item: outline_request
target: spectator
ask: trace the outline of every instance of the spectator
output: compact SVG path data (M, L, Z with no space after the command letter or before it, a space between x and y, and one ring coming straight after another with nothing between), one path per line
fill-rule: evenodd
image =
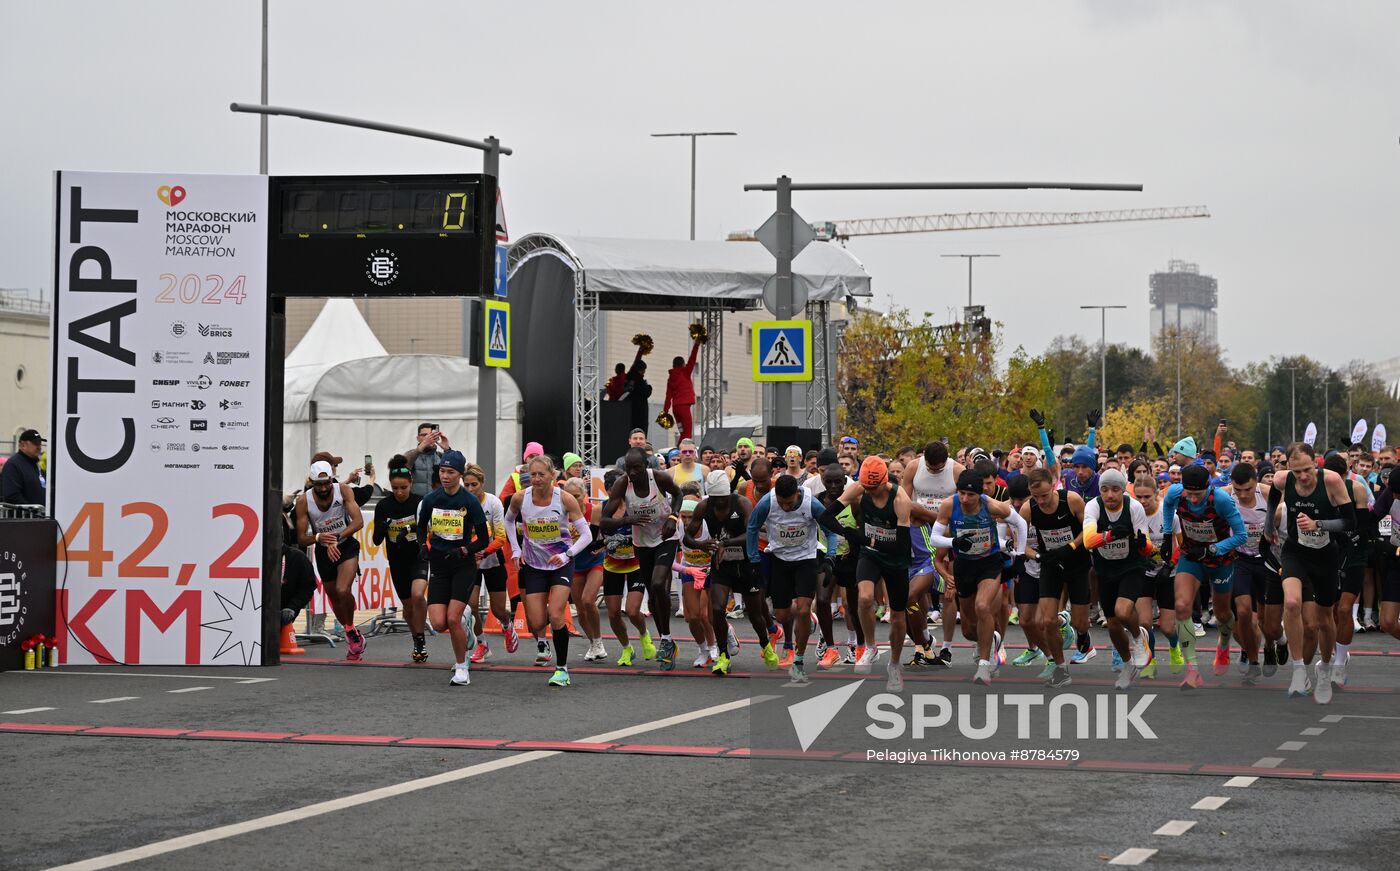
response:
M441 452L452 449L446 435L441 432L437 424L424 422L418 426L418 445L404 454L408 467L413 471L410 493L421 498L433 489L433 476L440 462Z
M39 465L39 458L45 441L35 429L26 429L19 435L17 452L11 456L0 470L0 501L5 503L42 506L46 504L46 489Z
M375 492L375 475L372 469L368 484L360 484L363 469L357 467L347 478L345 483L350 485L357 505L364 506L373 496ZM312 463L321 462L327 462L332 468L332 476L336 475L338 466L343 462L343 458L334 455L326 451L321 451L312 456Z
M622 396L626 386L627 378L627 368L625 364L618 362L615 366L614 375L606 382L606 396L609 401L618 401Z
M629 435L628 444L629 449L638 448L646 454L646 462L649 468L658 470L659 466L655 454L650 447L644 428L634 428ZM616 468L624 468L625 453L615 461Z

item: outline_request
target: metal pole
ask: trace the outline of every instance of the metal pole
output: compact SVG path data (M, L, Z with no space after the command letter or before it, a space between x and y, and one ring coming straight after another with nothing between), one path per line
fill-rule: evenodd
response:
M262 14L261 23L261 79L260 100L265 106L269 98L268 52L268 0L262 0L261 9ZM260 141L259 174L268 175L268 118L265 114L260 117Z
M1182 438L1182 425L1181 402L1182 398L1181 379L1181 315L1180 304L1178 301L1176 309L1176 404L1177 439Z
M1331 446L1330 435L1330 406L1329 402L1330 384L1330 380L1324 382L1324 421L1323 440L1324 450Z
M1100 408L1101 412L1107 409L1106 396L1106 311L1110 309L1126 309L1124 305L1081 305L1080 309L1098 309L1101 313L1101 401ZM1178 430L1181 428L1178 423Z
M690 196L690 240L694 241L696 237L696 172L697 136L690 136L691 144L691 173Z
M486 484L494 492L500 483L494 480L496 456L497 410L497 367L483 365L478 368L478 414L476 447L477 461L488 477ZM497 178L499 186L499 140L493 136L488 136L485 141L488 146L483 155L483 173ZM486 231L494 236L496 220L500 217L495 214L495 205L493 202L490 209L493 219ZM588 397L586 401L597 401L597 397ZM487 337L483 328L483 341Z
M295 117L302 119L391 133L453 144L485 151L492 147L488 143L457 136L363 119L295 108L264 105L241 104L236 102L229 105L232 112ZM497 149L501 155L512 155L513 149L497 144Z
M1273 443L1272 436L1272 410L1267 410L1267 435L1266 442L1267 446L1271 447Z
M1297 441L1296 414L1296 372L1298 367L1289 367L1291 374L1291 389L1290 387L1291 404L1290 441Z
M973 301L973 259L970 255L967 259L968 271L968 307L972 307Z
M777 288L777 320L788 320L794 316L794 305L792 269L793 251L791 179L786 175L778 177L776 187L777 245L776 266ZM773 386L774 426L791 426L794 418L792 404L793 391L791 382L775 382Z

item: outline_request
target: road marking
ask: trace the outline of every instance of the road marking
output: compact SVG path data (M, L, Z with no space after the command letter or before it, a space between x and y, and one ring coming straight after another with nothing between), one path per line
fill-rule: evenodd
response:
M1130 848L1111 859L1108 864L1113 865L1128 865L1133 866L1142 864L1146 860L1157 853L1157 849L1141 848Z
M245 684L266 682L279 680L275 678L251 678L232 676L216 676L204 674L131 673L123 672L99 671L95 672L45 669L26 671L9 672L12 674L45 675L117 676L128 677L213 680L223 680L234 681Z
M1328 715L1321 718L1320 722L1327 723L1340 723L1343 719L1343 715Z
M1198 810L1217 810L1223 806L1230 800L1228 797L1216 796L1208 796L1201 799L1191 806L1191 809Z
M55 867L49 871L95 871L146 859L256 831L267 829L390 798L561 755L562 751L529 751L517 755L482 763L257 818L151 843L142 846ZM775 696L762 696L722 704L581 739L585 742L606 742L748 707L752 703L772 700Z
M1171 820L1156 830L1153 834L1159 836L1166 836L1175 837L1183 834L1195 826L1196 821L1188 820Z
M1282 764L1285 760L1281 757L1264 757L1252 764L1253 768L1275 768Z
M201 686L194 686L166 691L167 693L178 694L209 690L213 689L213 687Z
M121 702L133 700L137 700L141 697L112 697L112 698L92 700L88 703L101 704Z
M1277 747L1277 751L1282 751L1289 752L1301 750L1306 746L1308 742L1302 741L1286 741Z
M1330 715L1322 718L1322 722L1340 722L1343 718L1348 719L1389 720L1400 720L1400 716L1361 715Z
M1254 784L1258 779L1258 777L1252 776L1233 776L1223 785L1228 788L1246 788Z
M0 714L11 715L16 715L43 712L55 710L57 708L51 707L35 707L33 708L19 709L0 712Z
M1304 728L1299 734L1303 736L1315 737L1323 734L1327 731L1326 728L1320 727Z

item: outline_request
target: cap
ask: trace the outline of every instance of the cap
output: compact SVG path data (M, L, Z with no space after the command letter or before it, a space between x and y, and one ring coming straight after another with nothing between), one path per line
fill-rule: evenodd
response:
M40 444L45 443L46 440L42 438L39 432L34 429L26 429L18 436L18 441L23 442L39 443Z
M577 454L570 452L566 452L562 459L562 468L566 471L574 465L582 462L582 458Z
M544 454L544 449L540 443L531 441L525 445L523 453L522 461L527 462L534 456L540 455Z
M966 455L970 463L979 459L990 458L986 451L979 447L973 447L967 451Z
M444 453L441 458L439 466L453 469L459 473L464 473L466 466L466 461L462 452L456 450L452 450Z
M326 451L322 451L313 455L312 460L313 463L320 462L326 462L332 467L341 465L343 462L343 458L332 454Z
M1099 484L1100 488L1109 488L1126 489L1127 485L1127 480L1126 476L1122 471L1115 469L1109 469L1100 474Z
M1193 437L1187 436L1176 443L1171 450L1172 453L1178 453L1192 459L1196 458L1197 454L1197 448Z
M754 443L752 439L747 437L740 437L736 443L736 448L741 447L747 447L751 449L754 448Z
M308 477L313 483L330 481L334 481L334 476L331 464L323 460L319 460L312 463L309 470Z
M884 461L877 456L872 455L865 458L860 467L858 477L859 482L866 488L875 488L880 486L888 480L888 469Z
M680 455L680 448L672 448L665 452L665 455L668 461L677 459Z
M709 473L705 480L705 491L707 496L729 496L732 492L732 486L727 470L718 469Z
M1181 482L1184 489L1197 490L1205 489L1209 485L1210 475L1204 466L1190 465L1183 469Z
M1070 465L1083 465L1093 468L1097 468L1098 460L1098 455L1094 450L1086 446L1083 446L1076 449L1071 458Z
M800 457L803 455L802 449L795 445L789 445L784 452L784 456L796 454Z
M983 478L979 473L972 469L965 469L959 476L957 482L956 489L961 492L968 492L981 494L984 490Z

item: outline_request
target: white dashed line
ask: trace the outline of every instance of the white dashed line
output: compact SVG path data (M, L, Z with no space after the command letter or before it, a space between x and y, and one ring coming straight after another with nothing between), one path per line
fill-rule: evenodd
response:
M1142 848L1130 848L1111 859L1108 864L1113 865L1125 865L1134 866L1139 865L1158 852L1156 849Z
M1196 821L1190 820L1171 820L1156 830L1153 834L1159 836L1166 836L1173 837L1182 835L1196 825Z
M167 693L177 694L182 693L187 693L199 691L210 690L214 687L200 686L195 686L193 687L189 687L171 690L167 691Z
M1343 715L1328 715L1321 718L1320 722L1327 723L1340 723L1343 719Z
M1228 797L1216 796L1208 796L1201 799L1190 807L1194 810L1218 810L1230 800Z
M1301 750L1306 746L1308 742L1300 741L1286 741L1277 747L1277 751L1282 751L1289 752Z
M1234 776L1225 782L1224 787L1231 788L1246 788L1253 785L1258 779L1256 776Z
M102 704L137 700L141 697L115 697L111 698L95 700L90 700L90 703L97 704Z
M15 715L45 712L57 709L53 707L35 707L33 708L19 709L0 712L0 714L9 715Z
M1312 727L1304 729L1299 734L1303 736L1314 737L1324 734L1327 730L1321 727Z
M1281 757L1264 757L1252 764L1253 768L1276 768L1286 760Z

